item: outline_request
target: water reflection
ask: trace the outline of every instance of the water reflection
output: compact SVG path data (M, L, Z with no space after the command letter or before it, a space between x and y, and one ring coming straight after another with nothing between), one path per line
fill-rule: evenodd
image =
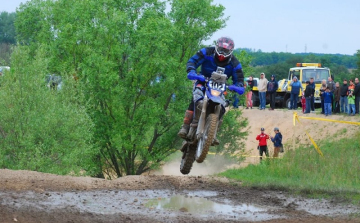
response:
M160 210L168 210L175 211L188 212L194 214L203 216L222 215L230 217L249 219L255 219L260 220L271 219L270 215L266 213L267 209L262 207L246 204L236 205L232 205L226 200L223 201L226 203L220 203L212 201L206 198L187 196L180 195L176 195L171 197L165 198L154 199L149 201L147 206L153 208Z

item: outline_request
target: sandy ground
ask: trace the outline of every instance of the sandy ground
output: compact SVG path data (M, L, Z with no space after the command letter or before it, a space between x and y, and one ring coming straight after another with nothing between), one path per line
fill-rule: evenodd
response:
M250 109L244 109L240 107L243 112L243 117L247 118L249 123L248 128L248 136L245 141L245 152L244 157L246 158L244 162L237 164L229 164L227 160L220 156L214 157L209 154L206 161L201 164L194 163L193 167L189 175L193 176L215 174L223 171L229 168L238 167L244 167L250 164L257 164L260 162L259 153L257 149L258 143L256 136L261 133L260 129L265 127L265 133L274 136L274 127L278 127L282 133L285 152L289 149L296 149L300 144L307 145L311 145L310 149L314 149L309 138L306 133L306 130L321 149L321 142L325 139L333 139L335 140L349 137L359 131L360 126L335 122L331 122L322 120L315 120L303 119L300 117L309 117L323 119L342 121L359 122L360 116L335 115L327 116L322 115L318 110L317 113L303 114L300 108L298 110L276 109L274 111L266 110L260 110L256 108ZM175 160L164 165L162 169L158 171L151 172L151 174L162 175L172 175L179 176L183 175L179 171L179 161ZM273 144L269 139L268 145L270 156L273 154ZM294 112L298 115L301 125L297 120L295 125L293 123ZM280 152L280 159L282 155Z
M307 145L312 145L310 140L306 133L306 130L321 149L321 141L325 139L337 140L341 138L345 138L353 135L359 131L359 125L353 125L335 122L331 122L322 120L315 120L303 119L300 117L309 117L323 119L342 121L359 122L360 120L360 116L335 115L325 116L319 112L306 114L303 114L301 109L296 110L276 109L274 111L266 110L260 110L256 109L243 109L243 116L249 120L249 135L246 141L246 149L251 156L258 156L257 146L258 144L256 137L260 132L261 127L265 127L265 133L274 136L274 127L278 127L283 137L283 142L285 149L296 149L300 144ZM246 158L246 163L259 163L259 158ZM295 126L293 121L294 113L298 114L301 125L297 120ZM268 146L271 154L273 151L273 143L269 141Z
M113 180L108 180L86 177L60 176L30 171L17 171L4 169L0 169L0 223L6 222L25 222L29 223L46 222L193 222L314 222L320 223L331 222L360 222L360 207L344 203L340 200L319 200L300 197L293 197L285 191L263 190L255 188L248 188L241 186L241 182L232 182L226 179L209 176L198 176L218 172L228 167L226 160L222 160L218 157L209 158L202 164L195 164L190 176L174 176L179 174L179 167L180 161L167 165L155 175L129 176ZM326 137L336 139L351 136L359 126L313 120L301 120L303 125L293 126L293 111L284 110L264 111L253 109L243 111L243 116L249 119L249 136L246 142L246 149L250 156L257 156L255 136L260 133L260 128L264 127L269 134L273 134L272 130L275 126L281 129L287 149L294 149L297 145L311 143L305 133L306 129L316 142ZM352 121L359 121L360 117L351 117L340 115L332 115L329 119ZM242 165L259 162L258 157L248 157ZM306 117L326 118L319 114L307 114ZM179 205L169 208L172 201ZM190 204L185 204L187 200Z

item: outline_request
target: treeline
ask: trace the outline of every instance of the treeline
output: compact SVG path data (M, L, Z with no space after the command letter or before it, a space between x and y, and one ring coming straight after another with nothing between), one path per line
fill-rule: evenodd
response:
M244 48L246 49L237 49L238 51L242 51L247 53L251 59L250 65L252 66L251 72L246 74L246 76L252 75L256 77L260 77L260 73L264 72L268 76L274 74L278 80L284 78L288 78L289 68L296 66L296 63L321 63L323 67L327 67L331 69L331 74L335 77L335 81L340 81L344 78L354 78L360 76L357 67L359 67L360 59L360 54L358 50L358 53L352 56L348 55L334 54L324 54L302 53L298 53L294 54L290 53L284 53L282 52L278 53L274 52L270 53L261 52L260 50L255 52L250 49Z
M12 45L16 43L15 25L14 24L16 16L16 13L9 13L5 11L1 12L0 13L0 65L10 65L11 45Z
M307 53L299 53L291 54L293 53L275 52L267 53L260 50L256 51L246 48L239 49L240 50L246 51L251 57L252 55L252 59L251 66L265 66L285 62L287 61L301 58L305 62L320 62L324 66L328 67L332 64L342 65L349 69L357 69L357 58L356 54L352 55L336 54L329 54Z

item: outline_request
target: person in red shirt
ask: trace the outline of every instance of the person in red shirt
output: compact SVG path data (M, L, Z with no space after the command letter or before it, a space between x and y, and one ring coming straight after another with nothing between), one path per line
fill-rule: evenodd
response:
M266 157L269 157L268 149L267 144L267 140L269 139L269 135L265 134L264 131L266 129L262 128L261 129L261 134L257 135L256 140L259 140L258 151L259 149L260 159L260 163L262 160L263 153L265 153Z
M305 113L306 109L306 98L303 92L301 99L302 109L302 113Z

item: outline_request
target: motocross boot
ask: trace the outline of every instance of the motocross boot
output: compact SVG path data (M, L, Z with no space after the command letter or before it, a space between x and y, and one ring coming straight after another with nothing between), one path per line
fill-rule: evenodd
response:
M214 138L212 143L211 146L219 145L220 143L220 142L215 135L215 138ZM218 124L217 131L216 136L217 135L217 133L218 133L223 122L223 121L224 120L220 119Z
M182 127L178 133L178 137L179 136L184 139L186 139L186 137L188 133L190 126L191 121L192 123L193 115L193 111L187 110L186 109L184 120Z

